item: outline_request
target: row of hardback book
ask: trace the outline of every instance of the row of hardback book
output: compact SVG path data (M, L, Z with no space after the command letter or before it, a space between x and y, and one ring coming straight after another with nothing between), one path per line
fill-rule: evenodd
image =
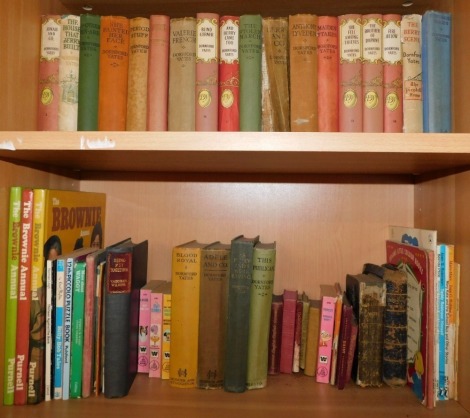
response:
M429 10L422 15L370 14L350 14L338 16L319 16L307 13L275 18L258 15L223 16L213 13L199 13L195 16L180 18L158 15L134 18L91 15L43 15L39 72L38 130L93 131L260 131L355 132L451 132L451 14Z

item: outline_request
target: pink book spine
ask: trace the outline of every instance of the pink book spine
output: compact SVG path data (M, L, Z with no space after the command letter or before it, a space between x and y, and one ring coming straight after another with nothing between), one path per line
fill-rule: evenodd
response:
M383 132L384 128L384 106L383 83L382 34L383 29L382 14L367 14L363 15L362 32L362 42L363 76L362 80L363 88L363 132Z
M162 343L162 333L163 313L162 309L163 301L163 297L162 293L156 292L152 292L150 302L150 321L149 334L150 338L149 355L149 377L154 378L161 378L161 365Z
M340 58L339 65L339 128L340 132L362 132L363 128L362 119L362 27L360 14L347 14L338 17L339 31Z
M296 312L297 299L298 293L295 291L285 290L283 296L283 314L282 327L280 369L280 373L292 373L293 369L294 343L295 334Z
M168 131L168 86L169 64L169 36L170 20L169 16L163 15L150 15L150 27L148 81L147 104L147 131Z
M149 338L151 307L151 290L146 288L140 290L139 322L139 341L138 360L137 371L140 373L149 373L149 352L150 338Z
M334 16L319 16L317 33L318 41L318 100L319 132L337 132L339 129L338 84L339 70L339 55L338 32L338 18Z
M401 34L401 15L397 14L388 14L383 16L383 49L384 71L384 132L395 133L399 133L403 132L403 74L402 57Z
M320 328L318 348L317 364L316 381L320 383L329 383L332 355L332 345L335 317L336 297L322 296L322 302L320 324Z
M195 121L196 131L218 131L218 81L219 77L218 73L219 51L219 15L212 13L197 13L196 50L196 104Z
M37 123L37 129L41 131L47 131L58 130L59 88L59 61L61 32L60 15L42 15L40 56L39 67L39 78L38 83L39 93Z

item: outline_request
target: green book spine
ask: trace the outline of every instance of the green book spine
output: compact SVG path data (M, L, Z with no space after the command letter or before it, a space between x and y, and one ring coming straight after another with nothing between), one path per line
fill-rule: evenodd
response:
M98 130L98 97L99 75L100 30L100 16L89 14L82 14L80 20L80 46L79 69L78 104L77 129L81 131L91 131Z
M276 247L275 243L262 243L258 242L254 247L253 260L253 269L251 287L249 323L248 353L247 368L247 389L256 389L265 387L267 383L268 367L268 348L272 297L275 272L276 251Z
M18 270L20 246L21 212L21 201L22 191L21 187L12 187L10 190L10 203L9 210L7 270L6 298L5 337L5 351L4 382L4 405L14 405L15 375L16 337L17 297Z
M80 261L75 264L74 270L73 289L72 332L71 355L70 389L69 398L78 398L81 396L82 376L82 363L83 347L84 325L85 284L85 276L86 262Z
M242 15L240 18L239 41L240 81L240 131L261 131L262 123L262 90L261 79L262 35L262 19L260 15Z

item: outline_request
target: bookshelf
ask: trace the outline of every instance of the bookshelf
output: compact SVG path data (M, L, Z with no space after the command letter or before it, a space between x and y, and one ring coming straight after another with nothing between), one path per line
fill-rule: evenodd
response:
M388 224L399 224L438 229L440 239L456 244L456 258L462 265L461 301L469 297L470 241L470 120L465 112L470 85L465 68L470 64L465 41L470 35L470 28L465 18L470 14L470 3L466 0L415 0L412 6L403 9L401 0L368 0L327 2L300 0L293 2L253 0L249 2L189 0L176 1L124 0L94 0L93 13L131 16L164 13L174 17L194 14L203 9L220 13L260 13L266 16L307 12L336 15L347 12L371 12L422 13L428 9L453 11L454 36L453 40L454 134L385 134L255 133L35 132L36 116L37 66L39 46L39 15L46 13L81 13L86 2L74 0L16 1L0 0L0 75L3 103L0 115L0 220L7 217L8 187L19 183L31 186L107 192L108 207L105 244L130 236L137 241L149 238L149 279L169 279L172 246L192 239L229 241L235 234L260 235L263 241L277 240L278 252L275 292L280 293L285 286L306 291L312 298L319 297L319 283L344 282L345 274L359 272L364 262L384 262ZM273 416L311 412L318 415L353 417L364 413L371 416L470 417L470 393L465 383L470 379L470 366L465 360L470 354L470 305L461 304L459 383L459 401L440 402L433 413L418 404L409 390L347 388L342 392L306 377L280 376L269 379L268 388L238 395L221 392L171 389L166 383L138 377L128 397L110 401L100 397L83 400L47 402L33 407L0 407L1 417L95 417L145 415L149 406L171 416ZM6 265L6 222L0 222L0 265ZM0 292L0 323L4 323L5 292ZM0 356L3 360L4 333L0 331ZM5 270L0 271L0 282L5 284Z

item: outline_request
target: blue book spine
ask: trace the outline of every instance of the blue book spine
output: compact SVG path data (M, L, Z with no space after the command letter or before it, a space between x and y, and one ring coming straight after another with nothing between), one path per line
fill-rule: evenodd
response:
M54 399L62 399L62 370L63 348L63 331L64 309L65 272L65 260L61 259L58 259L56 265L56 304L55 327L55 346L54 350L55 354L54 371Z
M65 290L64 297L65 295L64 310L64 326L63 349L63 388L62 399L66 400L69 399L70 379L71 342L72 338L72 304L73 282L73 265L74 261L73 258L68 258L66 263L65 286Z
M423 73L423 132L429 132L446 133L452 131L451 90L451 13L432 11L428 11L424 13L422 21L422 51Z
M437 400L444 400L448 399L448 385L446 367L446 355L447 301L447 293L448 275L449 271L447 266L448 260L447 246L444 244L439 244L438 248L440 268L439 269L439 294L438 317L438 365L438 383Z

